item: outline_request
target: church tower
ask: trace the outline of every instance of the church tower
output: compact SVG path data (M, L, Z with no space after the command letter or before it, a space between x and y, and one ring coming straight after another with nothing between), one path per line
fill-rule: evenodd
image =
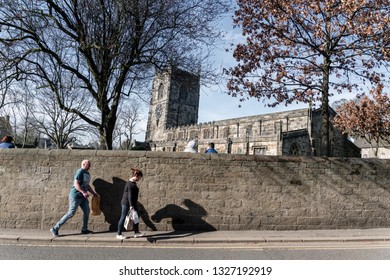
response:
M145 137L147 142L157 144L155 143L167 141L164 135L164 130L180 126L197 124L198 119L198 115L200 95L200 81L199 76L176 68L170 68L169 70L156 72L153 82L151 98L148 117L147 129Z

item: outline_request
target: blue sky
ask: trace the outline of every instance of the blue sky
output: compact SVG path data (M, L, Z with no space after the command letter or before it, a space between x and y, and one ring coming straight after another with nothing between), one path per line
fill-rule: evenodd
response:
M257 99L252 99L242 102L240 102L239 98L230 96L226 92L226 84L224 83L210 88L202 87L201 90L199 116L199 123L247 116L263 114L270 112L276 112L298 108L302 108L306 106L305 104L288 108L283 105L273 108L266 107L264 103L257 101ZM226 49L232 45L236 45L238 42L243 41L240 28L233 28L232 14L228 14L220 25L222 29L226 34L225 39L215 50L214 56L211 59L214 66L220 69L232 67L237 63L233 57L232 52L226 52Z
M227 94L226 83L225 83L210 88L202 87L201 90L199 116L198 122L200 123L248 116L305 108L308 108L309 105L304 103L296 104L292 104L287 107L283 104L281 104L273 108L268 107L265 103L254 98L241 102L238 97L233 97ZM220 25L223 31L226 32L226 38L215 50L214 56L210 60L214 62L215 67L219 67L221 69L235 66L237 63L233 57L232 52L226 52L226 49L233 45L234 45L245 40L241 34L241 28L233 28L232 14L228 14ZM349 93L341 94L337 94L330 98L330 106L335 100L346 99L353 99L356 95Z
M256 99L252 99L242 102L240 102L239 98L228 95L225 83L220 83L222 84L209 87L202 86L200 93L200 102L198 123L208 122L234 118L291 110L303 108L307 108L309 104L293 104L286 107L283 103L273 108L266 107L266 103L260 102ZM232 45L230 44L236 44L243 39L240 28L233 28L233 25L231 15L227 15L225 19L221 23L221 27L226 33L225 40L216 47L214 54L210 59L214 66L222 71L223 68L228 68L237 64L231 53L224 51ZM140 124L141 129L146 130L147 114L148 108L145 108L145 114L146 116ZM330 99L330 104L334 101L343 98L351 98L346 95L337 95ZM136 136L136 139L140 141L144 141L144 133Z
M233 97L227 94L226 84L224 82L220 84L212 86L202 86L200 92L200 101L198 123L208 122L254 115L258 115L273 112L277 112L301 108L305 108L309 105L303 104L286 106L284 105L280 105L274 108L265 107L265 103L259 102L255 99L251 99L240 103L239 98ZM226 15L225 19L221 22L221 27L226 34L225 39L216 48L213 55L210 59L214 66L222 71L223 68L228 68L235 65L236 62L231 53L226 52L226 49L230 47L232 43L236 44L242 39L241 30L237 28L233 28L233 24L231 15ZM148 106L144 111L145 116L141 122L139 127L143 130L146 130ZM134 137L140 141L144 141L144 133L137 135Z

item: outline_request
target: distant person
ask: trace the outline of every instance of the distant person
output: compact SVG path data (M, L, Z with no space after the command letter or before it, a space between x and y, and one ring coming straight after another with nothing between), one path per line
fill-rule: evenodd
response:
M209 143L208 145L208 149L204 152L207 153L218 153L215 148L215 147L214 143Z
M195 140L190 140L192 141L189 141L184 151L184 152L197 153L197 144Z
M122 234L122 232L124 225L125 219L129 211L129 210L133 210L139 218L138 207L138 203L139 189L136 183L144 176L141 170L135 168L131 168L132 174L131 178L127 181L124 190L121 202L121 216L119 220L117 230L117 234L116 238L122 240L128 238ZM135 238L144 236L144 234L139 232L139 220L137 221L133 221L133 225L134 235Z
M58 231L63 224L72 217L73 217L77 210L79 205L83 212L83 221L82 225L81 234L88 234L93 232L88 229L88 223L90 211L88 198L89 196L88 192L92 193L94 197L99 195L91 188L90 183L90 173L88 172L91 166L91 162L86 159L82 161L81 166L75 173L73 185L70 190L69 195L69 207L68 211L50 230L54 237L59 237Z
M15 146L13 142L14 141L13 137L9 136L6 136L2 138L2 143L0 144L0 148L5 148L3 149L10 148L15 148Z

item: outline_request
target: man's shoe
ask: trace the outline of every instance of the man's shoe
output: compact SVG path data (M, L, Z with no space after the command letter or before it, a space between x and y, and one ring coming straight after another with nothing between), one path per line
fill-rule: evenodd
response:
M90 234L94 232L92 231L91 231L87 229L88 230L83 230L82 229L81 234Z
M53 228L51 228L50 231L54 237L59 237L58 230L57 230Z
M144 233L141 233L139 232L134 234L134 238L136 238L144 236Z
M118 235L117 234L116 239L123 240L127 238L126 236L122 235Z

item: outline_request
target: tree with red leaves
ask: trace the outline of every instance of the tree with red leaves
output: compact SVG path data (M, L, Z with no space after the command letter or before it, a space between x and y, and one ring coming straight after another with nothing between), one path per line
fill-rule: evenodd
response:
M357 138L361 137L371 144L371 149L373 147L376 158L378 154L379 144L384 141L390 142L390 100L389 95L383 92L383 85L379 85L376 89L371 91L371 97L365 95L360 97L356 100L352 100L341 105L337 110L338 114L334 119L334 125L345 133L353 137Z
M237 0L238 8L234 17L235 24L241 28L246 41L235 46L234 56L239 65L225 70L229 77L228 85L229 93L233 96L241 96L241 101L253 97L259 100L267 100L269 107L282 103L288 105L294 102L319 103L322 108L322 131L321 142L317 148L322 156L330 156L329 133L329 97L336 93L364 91L363 85L374 87L382 81L390 81L386 71L390 58L389 37L390 31L389 0L372 1L368 0L292 0L288 1L270 0Z

